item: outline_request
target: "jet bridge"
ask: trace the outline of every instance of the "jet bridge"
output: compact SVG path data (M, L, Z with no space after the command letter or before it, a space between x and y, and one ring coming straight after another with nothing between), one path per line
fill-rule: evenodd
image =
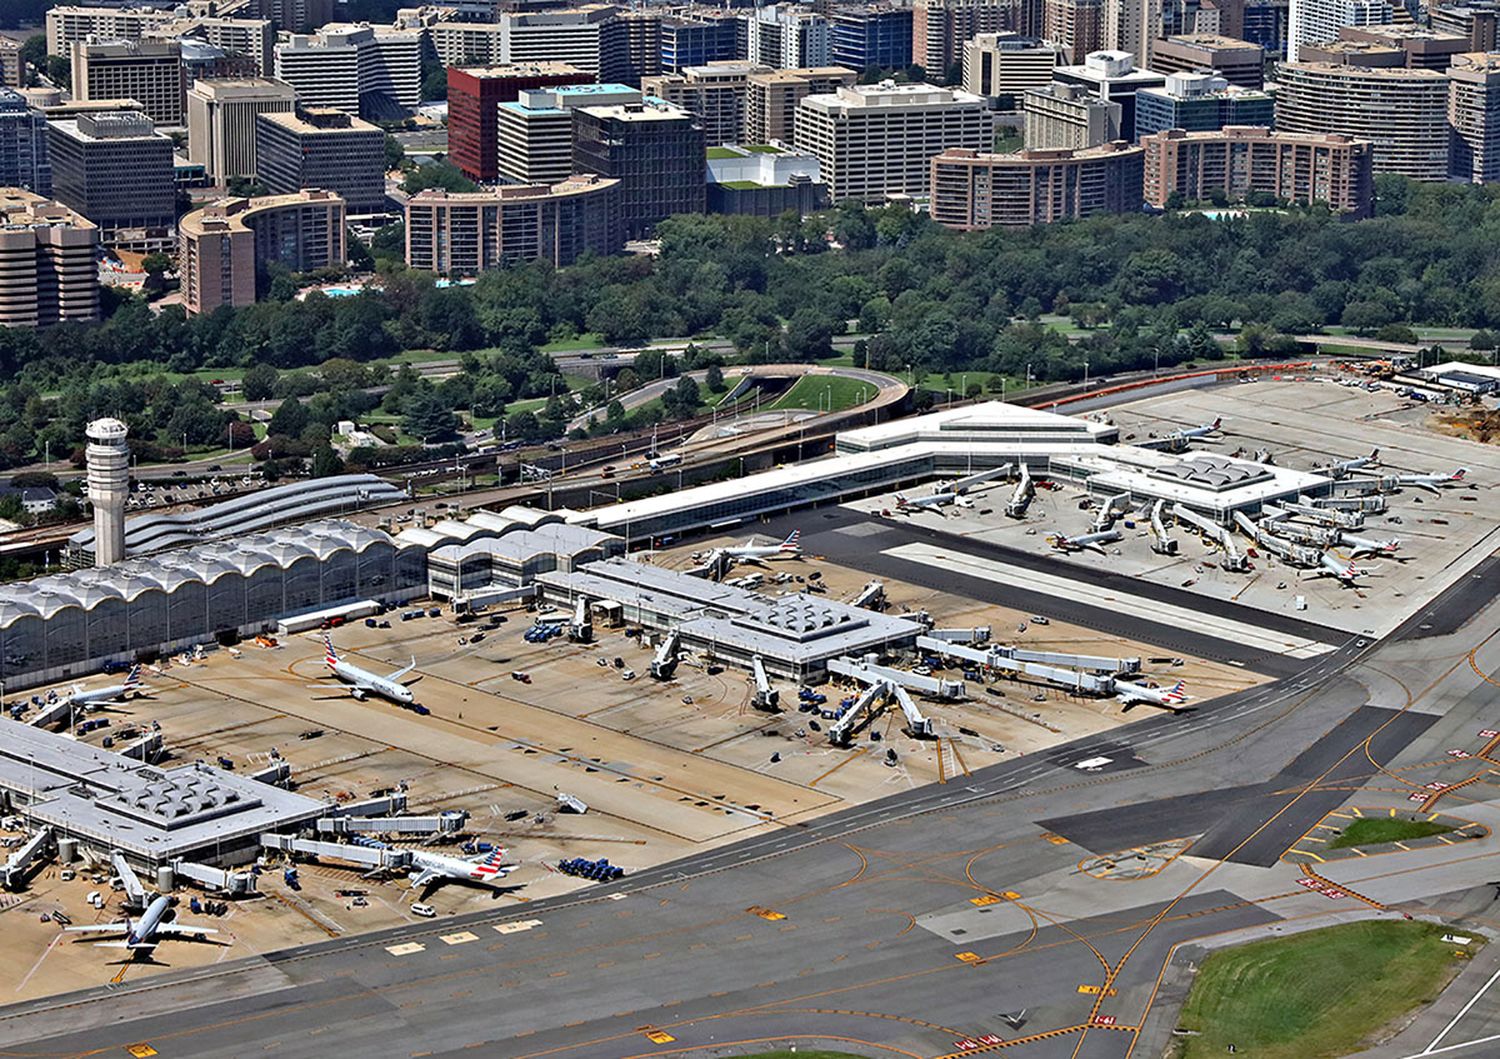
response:
M34 870L46 859L53 845L54 833L50 827L42 827L36 832L0 866L0 883L8 890L15 890L21 888Z
M125 894L131 903L141 908L145 908L146 900L146 894L143 885L121 851L115 850L110 852L110 862L115 874L121 880Z
M407 850L367 846L353 843L341 843L302 838L274 833L263 833L261 837L261 844L264 848L314 857L339 859L373 870L404 870L411 865L411 853Z
M1264 505L1267 513L1281 511L1302 516L1323 525L1356 530L1363 528L1363 516L1356 512L1347 512L1323 508L1307 503L1283 502L1275 505Z
M1384 513L1388 507L1387 497L1377 493L1370 495L1336 496L1311 498L1309 503L1321 510L1348 513L1370 513L1377 514Z
M1178 554L1178 543L1175 539L1170 537L1161 516L1166 501L1159 499L1153 503L1150 514L1150 524L1152 536L1151 548L1154 553L1167 556L1172 556Z
M1250 519L1242 512L1236 511L1233 516L1237 525L1259 545L1268 551L1297 566L1317 566L1320 560L1320 552L1300 544L1293 543L1273 534Z
M589 614L589 601L580 595L575 602L575 610L572 618L566 628L566 634L569 641L579 643L589 643L593 641L593 627Z
M675 629L668 633L649 664L649 672L652 677L659 680L670 680L675 673L679 660L680 635Z
M829 741L838 746L847 746L862 721L872 721L877 710L893 698L905 716L909 733L916 738L931 738L934 732L931 720L925 717L903 687L892 680L881 678L870 684L847 710L828 730Z
M1026 514L1029 504L1035 493L1035 487L1029 471L1029 467L1024 461L1020 463L1020 477L1005 507L1005 514L1012 518L1023 518Z
M872 662L844 657L829 660L827 666L828 672L866 683L889 681L932 698L947 700L958 700L967 697L963 682L922 675L876 664Z
M123 756L136 758L148 764L154 763L164 751L164 742L160 731L150 731L137 740L118 752Z
M257 893L256 877L253 872L229 870L183 860L175 860L171 864L174 874L179 878L185 878L197 883L207 890L238 897Z
M1106 499L1096 514L1091 527L1091 533L1102 533L1112 529L1116 520L1124 514L1129 505L1130 495L1126 493L1113 496Z
M347 803L332 807L330 815L341 816L357 816L361 817L397 815L404 812L407 806L406 790L398 788L382 795L361 801Z
M1279 512L1274 515L1268 515L1262 518L1258 525L1264 529L1269 527L1276 534L1304 544L1311 544L1326 548L1339 543L1340 531L1333 527L1313 526L1292 522L1288 512Z
M872 580L864 585L860 592L852 599L850 605L855 607L873 610L878 612L884 609L886 601L885 585L880 580Z
M983 483L1009 477L1013 470L1014 464L1007 462L996 467L982 471L968 474L953 481L949 487L951 491L961 494L968 489Z
M1097 677L1088 677L1090 673L1108 676L1139 673L1141 666L1141 658L1119 658L1032 650L997 644L985 650L940 641L922 635L916 639L917 649L991 668L1059 682L1068 687L1079 686L1081 674L1085 684Z
M319 818L315 824L316 831L326 834L385 833L412 835L436 835L461 833L467 825L469 817L467 811L453 810L434 815L418 816L336 816Z
M66 726L70 723L72 713L75 708L70 696L62 696L51 702L45 703L32 718L29 723L33 726L41 728L50 728L60 723Z
M779 693L772 685L761 658L757 655L752 657L752 678L755 684L755 690L751 704L756 708L764 711L775 711L779 704Z
M1248 557L1240 551L1232 533L1226 528L1192 511L1181 504L1173 504L1172 515L1181 523L1185 523L1219 544L1224 554L1220 562L1222 568L1231 571L1242 571L1248 569Z
M291 768L289 763L281 759L275 759L263 768L246 773L248 778L273 786L281 786L290 782Z
M945 629L935 628L929 631L927 638L942 641L949 644L978 644L988 642L992 631L990 626L980 626L978 627Z

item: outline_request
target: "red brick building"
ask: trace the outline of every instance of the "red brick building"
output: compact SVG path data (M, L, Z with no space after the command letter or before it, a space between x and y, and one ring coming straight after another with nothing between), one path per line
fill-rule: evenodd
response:
M464 174L475 181L492 182L498 180L497 155L497 109L500 103L516 101L521 90L594 82L594 76L566 63L545 62L481 67L450 67L447 72L448 86L448 140L449 158Z

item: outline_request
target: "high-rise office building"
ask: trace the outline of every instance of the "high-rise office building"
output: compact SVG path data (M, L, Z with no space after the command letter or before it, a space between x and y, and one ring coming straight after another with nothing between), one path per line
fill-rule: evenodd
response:
M662 21L660 29L660 73L676 73L692 66L701 66L713 62L735 60L738 53L738 33L743 24L739 19L728 17L706 17L702 18L669 18Z
M128 40L78 42L71 45L73 96L81 101L131 99L138 101L154 122L170 126L182 125L184 90L181 46L176 42L156 42Z
M1206 132L1164 131L1141 138L1145 154L1144 192L1147 203L1165 209L1175 194L1188 201L1204 201L1216 190L1235 202L1257 194L1284 201L1327 204L1331 209L1354 218L1370 217L1373 207L1372 144L1341 134L1304 134L1270 130L1264 127L1230 127Z
M173 11L146 7L119 7L59 5L48 8L45 18L48 54L66 58L71 56L71 45L89 40L140 40L152 28L174 22L178 17Z
M562 62L573 66L599 81L619 82L629 70L627 29L614 7L602 4L589 4L574 8L502 13L500 19L504 32L503 62L515 64Z
M1018 228L1102 214L1139 212L1142 205L1142 148L1120 142L1079 150L1025 150L1012 154L991 154L962 149L948 149L931 160L931 216L936 222L961 231L986 230L995 227Z
M1402 53L1402 66L1446 71L1456 56L1471 51L1467 37L1405 24L1392 24L1378 26L1356 27L1341 27L1339 37L1342 41L1361 42L1397 49Z
M1151 68L1159 73L1216 73L1230 84L1249 89L1262 89L1264 82L1265 51L1260 45L1215 34L1203 33L1188 33L1164 38L1154 43Z
M420 101L422 31L333 22L312 35L293 34L275 48L276 78L294 86L303 105L311 107L329 107L371 118L397 115L413 110Z
M638 238L648 233L658 221L675 214L704 212L706 197L706 151L702 128L685 109L648 98L637 104L579 107L573 113L575 170L620 180L621 223L627 238Z
M982 150L992 145L992 116L983 97L926 84L884 84L846 87L833 94L807 96L798 107L794 145L818 158L821 174L835 202L853 198L876 203L892 195L923 195L928 191L931 158L952 147Z
M321 190L307 190L287 195L223 199L186 214L179 223L178 266L184 308L191 314L210 313L222 306L249 306L266 287L268 266L275 263L295 273L342 265L346 259L346 230L344 202L335 194Z
M1025 91L1049 85L1060 54L1056 44L1014 34L978 34L964 45L962 88L969 93L986 97L992 105L1007 110L1018 110Z
M558 183L574 173L573 152L573 111L581 106L610 106L642 103L641 90L622 84L582 84L522 90L517 100L500 104L497 111L498 173L500 179L515 184L549 185Z
M22 87L24 83L24 63L21 57L19 42L8 38L0 38L0 86L9 87Z
M753 73L747 79L747 105L745 142L757 144L776 142L791 143L794 138L797 106L808 95L833 93L856 82L858 73L840 66Z
M1078 64L1085 61L1086 56L1101 49L1103 45L1103 0L1044 0L1044 38L1058 45L1062 50L1062 59L1069 64Z
M174 237L175 196L173 146L171 138L156 130L149 116L136 112L108 111L49 122L48 149L52 164L54 196L96 224L105 245L157 250L171 245Z
M1232 85L1218 75L1202 73L1175 73L1167 75L1165 87L1139 89L1136 94L1136 138L1164 130L1208 131L1230 126L1273 126L1275 118L1274 98L1266 92Z
M309 33L333 21L335 16L336 0L256 0L254 6L258 16L271 20L280 31L291 33Z
M1340 133L1373 143L1373 165L1375 173L1395 173L1422 181L1444 181L1448 175L1448 77L1433 70L1400 68L1376 69L1321 63L1283 63L1277 76L1276 123L1278 130L1303 133Z
M1497 25L1500 21L1500 0L1470 0L1470 2L1457 5L1432 5L1428 10L1430 28L1434 31L1464 37L1470 42L1466 52L1494 52L1500 44L1500 35L1497 31Z
M1368 26L1392 23L1395 9L1388 0L1290 0L1287 56L1289 63L1302 60L1301 47L1337 39L1339 28L1347 26Z
M0 187L24 189L46 199L52 195L52 172L48 154L47 123L45 115L31 106L26 98L12 89L0 87Z
M34 328L66 321L89 321L98 318L100 297L97 262L98 230L93 223L62 204L22 189L0 186L0 326Z
M268 192L283 196L314 187L337 195L349 214L360 216L385 213L385 134L379 127L341 111L329 108L309 108L291 112L263 113L256 117L256 179Z
M1450 174L1453 179L1476 183L1500 183L1500 52L1462 54L1455 57L1447 73L1449 81L1448 118L1450 129Z
M1121 107L1120 138L1131 142L1135 141L1135 93L1142 88L1161 87L1165 84L1165 76L1155 71L1136 68L1132 54L1116 51L1101 51L1088 54L1083 64L1059 66L1054 73L1054 80L1062 83L1081 85L1104 101L1119 103Z
M745 142L750 76L770 71L768 67L741 61L734 61L689 68L678 74L665 74L643 79L641 91L688 110L703 127L705 142L710 146Z
M149 28L143 35L143 39L166 41L179 40L195 40L224 50L227 54L242 57L252 62L255 76L270 76L274 71L275 32L271 20L209 16L199 16L181 19Z
M221 184L231 179L253 177L256 172L256 116L263 113L292 113L298 97L291 86L273 79L257 79L197 81L187 95L188 159L203 166L210 181Z
M1162 0L1103 0L1103 25L1104 49L1131 55L1138 69L1151 68L1152 46L1162 34Z
M664 19L659 10L645 9L620 11L618 16L622 25L625 45L625 59L621 79L625 83L640 84L644 78L659 75L662 71L662 26Z
M911 8L892 4L868 4L851 6L834 6L827 16L830 26L830 57L833 64L859 70L871 67L901 68L911 64L913 41L913 12Z
M810 10L775 3L754 9L746 17L748 58L752 62L775 69L790 69L825 66L831 63L831 40L829 23L824 17Z
M1023 141L1027 148L1045 150L1083 150L1120 140L1121 104L1102 100L1081 85L1055 83L1025 92L1022 101L1024 118Z
M440 63L450 69L457 67L484 67L502 64L504 53L504 26L498 22L441 21L426 27L426 35Z
M471 179L490 183L498 178L497 115L501 104L515 101L524 90L575 84L589 80L589 75L575 66L559 62L537 63L448 69L447 73L448 89L448 133L449 159Z
M405 214L406 260L410 267L452 276L470 276L517 262L540 259L562 268L586 253L606 255L618 252L623 245L620 181L591 175L575 175L553 185L512 185L475 193L453 193L435 189L419 192L408 201Z

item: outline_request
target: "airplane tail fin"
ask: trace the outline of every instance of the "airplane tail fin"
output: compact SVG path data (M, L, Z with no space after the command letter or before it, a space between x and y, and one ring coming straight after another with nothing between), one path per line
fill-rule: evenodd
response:
M1377 447L1372 449L1368 457L1371 462L1378 461L1379 455L1379 448Z
M1213 421L1211 425L1213 430L1219 430L1221 426L1222 421L1222 417L1216 417Z
M331 669L339 660L336 651L331 641L331 638L326 632L323 637L323 641L325 646L325 662Z
M784 550L797 550L800 546L800 529L794 529L785 539L780 546Z
M125 689L133 689L139 685L141 678L141 668L140 664L135 664L129 670L123 685Z
M503 875L508 873L502 866L502 862L507 851L504 847L496 847L493 851L476 862L476 871L480 876Z
M1468 472L1468 468L1460 467L1455 472L1451 478L1455 481L1463 481Z
M1185 695L1185 680L1179 679L1175 685L1170 689L1169 694L1179 696Z

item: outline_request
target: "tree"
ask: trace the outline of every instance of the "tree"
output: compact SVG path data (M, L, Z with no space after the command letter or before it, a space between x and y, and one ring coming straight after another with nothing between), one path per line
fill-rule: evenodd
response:
M804 362L819 360L832 355L831 339L834 332L834 324L824 313L810 307L797 310L788 321L784 341L787 352L794 360Z
M297 398L287 398L278 406L267 426L267 436L278 435L291 438L300 437L310 421L310 417L306 408Z
M404 147L395 136L387 134L384 143L385 168L389 171L400 167L406 156Z
M457 419L453 412L435 391L418 391L408 402L406 411L403 417L403 427L404 431L426 443L442 440L456 433Z
M716 394L722 392L726 388L723 372L717 362L708 366L705 375L705 385L709 391Z
M311 477L320 478L338 475L343 473L345 468L344 462L329 444L323 444L314 448L311 459Z
M242 377L241 390L244 399L252 401L259 401L268 399L274 395L280 374L275 367L269 364L261 363L249 368Z
M1363 336L1395 321L1395 312L1392 306L1385 301L1368 299L1349 303L1343 311L1341 322Z
M46 36L43 32L26 37L19 50L20 58L23 64L23 81L30 85L34 80L28 80L26 66L40 72L45 66L47 59L47 47Z
M1470 343L1471 349L1479 351L1491 351L1496 349L1497 343L1495 336L1487 330L1480 329L1471 336Z
M154 252L145 255L142 260L141 269L147 275L143 286L148 295L155 295L164 292L166 285L165 274L173 268L174 263L169 255L159 252Z
M478 186L464 176L460 170L444 159L440 159L417 167L406 174L402 183L402 190L410 196L428 188L436 188L452 192L472 192L478 190Z
M699 386L690 376L681 376L674 386L662 395L662 404L669 418L676 419L687 419L695 416L702 402Z
M48 56L45 63L45 75L54 86L71 91L71 62L67 57L57 56Z

